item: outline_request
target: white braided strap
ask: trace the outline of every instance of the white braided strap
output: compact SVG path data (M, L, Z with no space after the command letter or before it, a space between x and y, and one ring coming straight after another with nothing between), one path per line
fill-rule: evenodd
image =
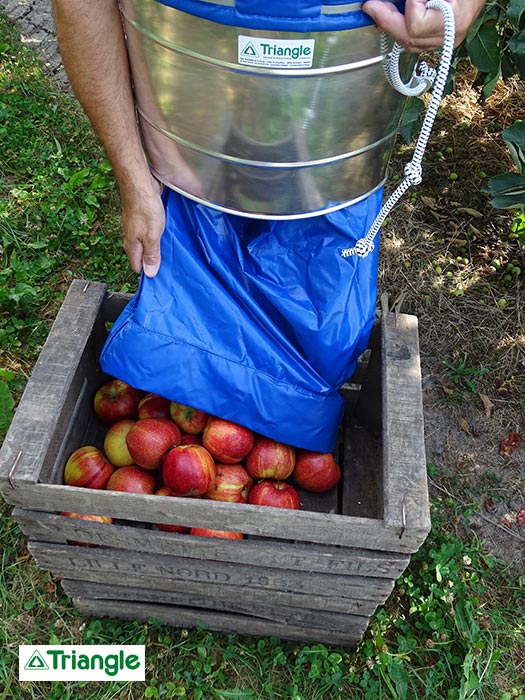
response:
M404 178L388 199L383 205L367 234L356 242L352 248L343 249L340 254L345 258L354 255L364 257L374 250L374 240L386 218L397 202L410 186L420 184L422 180L422 163L425 151L446 85L453 55L455 40L455 22L453 12L447 0L428 0L427 8L440 10L444 18L444 39L440 62L437 72L425 65L418 77L413 76L408 86L396 78L399 74L399 55L403 49L396 42L389 56L385 56L384 67L387 79L391 85L406 95L414 95L422 93L409 92L416 89L416 85L410 85L415 81L421 88L421 80L431 80L435 83L411 161L404 168ZM381 45L388 51L386 36Z

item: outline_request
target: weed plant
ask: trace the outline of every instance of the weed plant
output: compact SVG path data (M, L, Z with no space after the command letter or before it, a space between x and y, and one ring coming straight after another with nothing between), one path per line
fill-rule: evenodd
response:
M59 581L35 565L7 504L0 505L0 699L87 700L185 698L189 700L472 700L525 700L525 646L524 577L484 553L482 543L458 536L463 516L453 498L433 503L431 534L396 585L386 605L377 611L358 649L330 648L321 643L303 644L214 633L206 629L180 630L162 626L156 619L144 622L83 617L62 590ZM120 248L118 203L111 171L74 99L60 92L44 74L31 52L22 46L9 21L0 14L0 94L0 136L2 143L0 186L0 438L72 276L106 281L113 290L130 291L136 286ZM146 681L142 683L20 683L17 679L18 644L146 644ZM464 382L465 371L456 372Z

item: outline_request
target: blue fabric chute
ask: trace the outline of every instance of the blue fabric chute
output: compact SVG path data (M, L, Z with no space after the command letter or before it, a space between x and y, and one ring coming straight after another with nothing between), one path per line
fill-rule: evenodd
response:
M166 226L161 242L162 264L156 278L141 277L138 291L113 326L100 358L103 370L139 388L240 423L271 438L313 451L330 452L335 444L344 405L339 389L354 371L357 358L366 347L375 314L377 265L377 249L366 257L342 258L340 250L352 246L369 228L381 205L381 190L349 208L304 220L266 221L227 214L192 201L169 189L165 190Z

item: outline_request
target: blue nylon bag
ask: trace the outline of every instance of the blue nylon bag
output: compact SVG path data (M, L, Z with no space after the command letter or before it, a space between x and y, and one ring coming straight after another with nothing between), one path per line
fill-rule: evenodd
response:
M378 247L366 257L341 257L340 251L351 246L367 232L381 206L382 190L351 206L323 216L300 220L261 220L232 215L207 207L166 188L163 196L166 212L166 226L161 242L162 263L156 278L141 277L139 288L113 326L100 357L102 370L134 386L239 423L276 440L314 451L329 452L334 448L345 402L338 389L353 374L358 356L365 350L375 315Z

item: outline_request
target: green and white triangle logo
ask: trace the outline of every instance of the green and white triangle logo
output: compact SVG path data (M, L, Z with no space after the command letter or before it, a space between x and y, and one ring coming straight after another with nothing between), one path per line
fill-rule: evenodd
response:
M243 56L254 57L258 57L259 55L252 42L250 42L245 45L241 55Z
M24 667L25 670L35 670L33 671L50 670L48 665L38 650L35 650L27 662Z

